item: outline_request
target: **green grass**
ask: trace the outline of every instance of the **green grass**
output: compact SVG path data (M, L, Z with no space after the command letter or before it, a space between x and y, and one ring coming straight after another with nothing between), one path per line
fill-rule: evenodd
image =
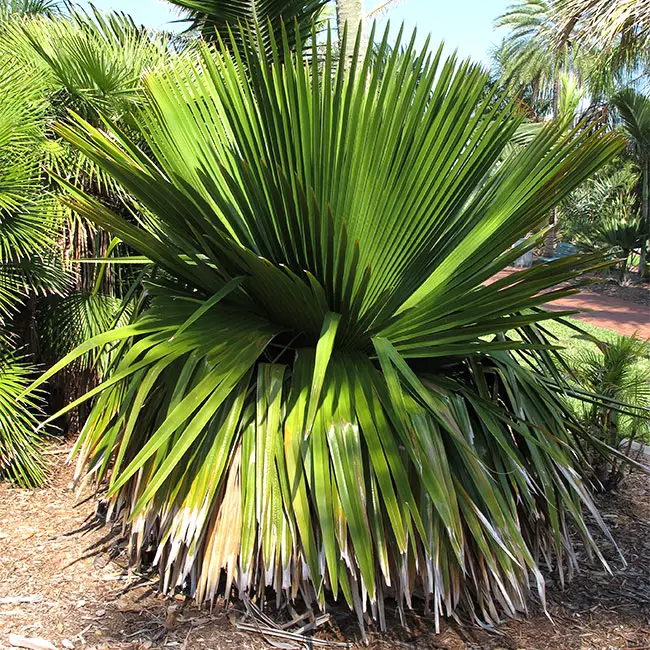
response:
M590 348L596 345L585 336L581 334L570 327L560 322L554 321L549 321L543 324L544 328L558 339L557 344L565 348L562 352L563 356L568 357L578 354L582 350ZM600 327L572 318L565 318L563 320L583 330L586 334L604 342L610 343L615 341L619 335L616 331L609 329ZM650 377L650 359L647 358L639 361L639 366L645 369Z
M561 345L567 348L567 351L588 347L594 344L581 334L570 327L558 321L549 321L543 324L544 328L557 337ZM572 318L565 318L564 320L579 328L588 334L604 342L613 342L619 334L613 330L600 327Z
M553 320L545 321L541 325L548 333L557 338L553 343L562 348L560 352L566 360L579 355L581 351L593 348L596 344L588 337L592 337L607 343L613 343L619 335L616 331L598 326L569 317L564 317L561 322ZM640 367L645 369L650 378L650 357L639 361ZM511 330L508 334L513 338L519 336ZM585 332L583 334L570 327L574 326ZM564 321L572 326L563 324Z

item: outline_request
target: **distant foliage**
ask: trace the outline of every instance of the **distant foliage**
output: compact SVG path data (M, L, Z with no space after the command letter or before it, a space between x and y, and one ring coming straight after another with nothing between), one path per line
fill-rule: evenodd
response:
M571 370L584 388L604 398L599 404L580 404L579 412L596 437L606 444L630 456L634 456L633 443L650 444L650 341L644 342L635 337L621 337L612 342L601 342L589 348L585 348L569 359ZM624 476L626 465L625 460L606 454L599 453L595 447L588 454L601 487L611 489L620 483Z

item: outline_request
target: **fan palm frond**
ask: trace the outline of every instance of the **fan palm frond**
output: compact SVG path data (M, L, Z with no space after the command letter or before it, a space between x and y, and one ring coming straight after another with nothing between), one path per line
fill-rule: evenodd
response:
M61 13L64 7L64 2L60 0L0 0L0 22L5 18L31 16L51 16Z
M8 28L3 49L27 66L36 66L50 87L50 93L60 93L63 110L72 109L90 118L100 111L109 117L124 119L138 102L141 78L144 72L162 63L168 55L166 35L149 32L146 28L136 25L128 15L117 12L103 13L93 7L87 11L76 8L66 17L41 17L13 24Z
M3 325L7 316L14 311L28 291L48 288L58 292L64 289L66 282L65 273L59 264L53 263L52 247L61 219L61 210L52 197L42 189L40 164L45 140L45 115L44 84L37 79L33 80L16 61L0 55L0 314Z
M0 480L8 480L18 487L33 487L42 483L46 475L45 467L42 456L43 435L35 433L38 423L37 415L42 415L42 402L37 394L25 398L23 394L35 375L34 369L22 359L4 350L0 354Z
M239 49L251 41L241 37L239 27L243 26L248 30L258 30L261 36L260 41L264 52L269 52L272 42L278 43L282 42L282 25L296 25L299 36L303 40L310 36L315 22L329 0L168 0L178 7L191 21L190 30L199 32L206 41L213 41L220 39ZM288 37L293 41L288 44L292 50L295 46L293 30Z

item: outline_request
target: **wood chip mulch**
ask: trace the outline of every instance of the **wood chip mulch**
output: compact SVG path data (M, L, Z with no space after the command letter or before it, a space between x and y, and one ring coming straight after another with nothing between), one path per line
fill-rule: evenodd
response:
M212 611L200 610L180 595L175 599L163 599L156 594L156 576L129 572L124 557L124 541L95 515L95 500L79 501L70 484L72 469L64 463L66 449L54 446L50 452L52 478L45 488L33 491L13 489L0 483L0 650L10 649L9 635L46 640L59 650L82 648L89 650L168 648L173 650L212 649L254 650L284 646L288 642L263 636L237 628L246 613L242 603L216 607ZM613 573L609 575L600 565L584 563L581 571L563 591L549 576L547 596L550 620L534 602L528 619L509 621L493 632L470 626L446 625L437 636L429 619L407 613L407 629L401 628L396 611L387 603L388 634L382 635L370 630L370 649L406 648L448 650L650 650L650 477L633 473L618 492L599 497L599 505L627 563L625 567L614 549L605 542L602 547ZM354 618L341 607L332 608L330 622L314 631L316 636L361 648L359 631Z

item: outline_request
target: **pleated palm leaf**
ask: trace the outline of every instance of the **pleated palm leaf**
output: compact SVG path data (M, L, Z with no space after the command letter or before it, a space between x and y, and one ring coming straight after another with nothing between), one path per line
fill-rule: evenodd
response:
M246 25L248 29L259 29L260 38L264 45L264 51L269 52L273 41L279 41L282 37L282 25L296 25L298 29L298 37L304 40L310 36L313 25L327 4L329 0L167 0L180 9L181 14L188 17L191 22L188 31L198 32L207 42L214 42L221 39L240 49L247 44L247 39L242 37L240 31L235 28L239 24ZM295 45L294 31L290 35L292 50Z
M35 377L35 369L23 359L7 351L5 344L0 344L0 480L7 480L16 486L25 488L36 486L42 483L46 475L45 465L42 457L43 445L43 436L36 431L39 420L43 418L42 401L39 395L24 397L25 390Z
M0 50L40 78L52 118L63 118L71 109L94 123L100 112L128 126L130 112L135 108L139 100L142 76L147 70L163 64L169 54L170 39L165 34L153 32L135 24L130 16L117 12L103 13L93 7L88 10L74 8L65 16L40 16L13 22L6 26ZM51 168L78 184L82 180L97 193L109 194L119 192L119 188L109 182L96 167L58 140L51 140L46 150Z
M42 85L27 78L22 69L10 59L0 55L0 324L4 325L9 314L13 313L31 284L47 286L49 282L55 291L65 286L65 279L56 269L56 265L47 263L51 258L51 245L53 241L53 231L61 214L51 197L40 189L40 165L44 136L44 103L42 95Z
M384 597L394 594L401 608L417 595L429 601L436 618L462 609L489 621L524 610L531 582L544 597L539 557L557 564L561 577L575 566L570 530L575 527L595 551L581 508L595 511L581 479L574 436L581 430L567 410L539 321L558 316L538 308L575 289L558 286L599 263L598 255L570 257L486 284L495 274L539 242L539 237L512 245L544 222L549 209L622 147L617 136L548 125L514 155L502 155L522 119L487 88L487 76L478 65L415 52L413 44L349 71L335 70L329 37L323 64L295 55L280 63L204 46L197 59L181 59L146 79L146 105L136 120L151 152L138 147L114 124L99 131L78 117L57 131L118 181L147 208L132 224L69 184L70 204L159 266L159 281L148 285L151 307L133 324L95 337L46 373L46 378L91 349L111 343L120 350L111 376L85 397L98 399L79 439L78 477L110 478L111 516L131 522L132 559L153 547L165 592L186 586L201 602L215 599L224 571L226 595L233 588L259 596L271 585L279 599L301 597L324 606L326 593L343 596L362 622L366 608L384 624Z
M41 404L40 396L24 399L19 397L34 377L33 368L15 351L16 338L12 330L12 319L26 298L45 291L60 291L65 288L66 278L51 249L52 231L56 225L58 212L52 199L39 186L40 172L39 165L44 137L44 104L38 79L29 79L11 59L0 56L0 480L7 479L22 487L38 485L45 477L41 453L42 437L35 432Z

